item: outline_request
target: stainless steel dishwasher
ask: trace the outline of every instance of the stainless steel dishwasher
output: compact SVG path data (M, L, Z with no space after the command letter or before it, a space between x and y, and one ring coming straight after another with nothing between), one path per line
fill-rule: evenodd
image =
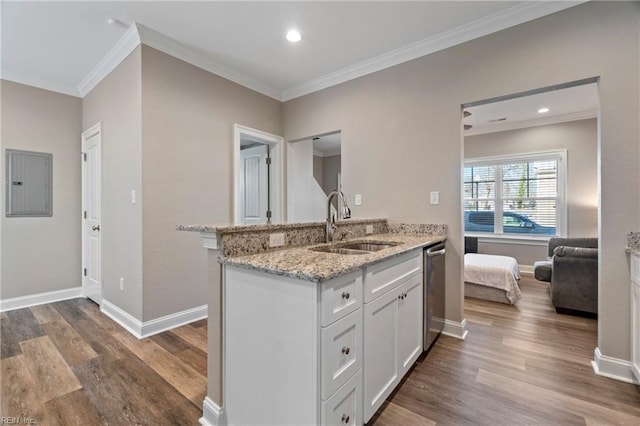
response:
M445 246L444 241L436 244L426 247L423 254L424 268L424 297L423 301L424 311L424 319L423 330L424 334L423 347L424 351L430 350L436 340L444 328L445 309Z

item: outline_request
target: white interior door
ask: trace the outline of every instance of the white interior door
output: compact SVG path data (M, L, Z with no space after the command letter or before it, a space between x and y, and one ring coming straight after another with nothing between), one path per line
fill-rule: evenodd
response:
M101 130L99 124L82 133L82 148L83 152L82 167L82 199L83 211L82 215L83 269L83 287L85 296L100 304L102 299L101 276L101 167Z
M241 159L240 163L241 191L241 220L243 224L258 224L267 222L267 218L266 213L268 208L267 204L268 196L267 192L268 188L267 167L268 145L257 145L259 146L241 150L240 155Z

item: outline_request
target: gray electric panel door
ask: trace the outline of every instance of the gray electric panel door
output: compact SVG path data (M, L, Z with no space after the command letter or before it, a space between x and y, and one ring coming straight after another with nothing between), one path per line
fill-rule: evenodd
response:
M6 216L11 217L35 217L52 216L52 154L6 149Z

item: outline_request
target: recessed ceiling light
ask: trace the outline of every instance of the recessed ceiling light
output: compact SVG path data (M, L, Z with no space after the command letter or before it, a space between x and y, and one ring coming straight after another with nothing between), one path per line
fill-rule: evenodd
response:
M296 30L290 30L286 35L286 39L291 42L295 43L300 41L301 39L301 33Z
M540 114L549 112L549 108L545 107L538 109L538 113L540 113Z

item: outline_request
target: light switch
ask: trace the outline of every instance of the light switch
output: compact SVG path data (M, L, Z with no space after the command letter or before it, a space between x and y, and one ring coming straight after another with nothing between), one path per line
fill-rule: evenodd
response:
M430 204L433 205L438 205L439 203L439 191L432 191L430 194Z
M131 192L131 204L135 204L136 202L136 192L137 191L133 190Z
M355 194L355 205L359 206L362 205L362 195L360 194Z

